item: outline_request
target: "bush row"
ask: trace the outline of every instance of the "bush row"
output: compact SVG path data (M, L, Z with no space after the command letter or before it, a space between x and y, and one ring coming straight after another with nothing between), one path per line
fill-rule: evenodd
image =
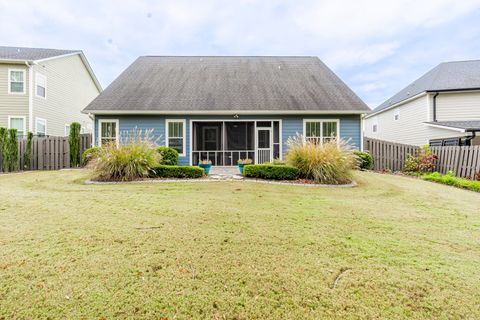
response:
M247 177L264 179L283 180L294 180L298 179L299 175L299 170L294 167L283 165L261 164L256 165L248 165L244 167L244 175Z
M192 178L190 179L201 178L204 174L204 169L194 166L178 166L164 165L160 165L152 168L151 172L150 177L155 178Z
M443 175L437 172L432 172L434 173L427 174L421 177L425 180L436 182L460 188L467 189L473 191L480 192L480 181L471 180L457 177L451 172L445 175Z

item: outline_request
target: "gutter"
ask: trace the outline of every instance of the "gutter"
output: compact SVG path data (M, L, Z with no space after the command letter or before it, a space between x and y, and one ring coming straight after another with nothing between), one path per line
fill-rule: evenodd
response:
M343 111L337 110L283 110L222 110L195 111L187 110L133 110L84 110L81 112L85 114L102 115L322 115L320 114L329 115L364 115L369 113L369 111L363 110L347 110Z
M437 122L437 107L436 103L437 99L436 101L438 94L439 96L439 92L436 92L434 96L433 97L433 122Z

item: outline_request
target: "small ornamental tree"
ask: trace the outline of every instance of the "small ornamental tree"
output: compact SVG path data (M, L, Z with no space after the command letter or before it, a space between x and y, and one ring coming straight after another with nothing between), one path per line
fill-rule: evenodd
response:
M7 135L7 129L3 127L0 127L0 154L2 155L1 160L2 158L2 171L6 171L7 169L5 163L6 165L5 158L6 145Z
M69 140L70 154L70 161L71 167L78 167L80 164L80 132L81 126L78 122L73 122L70 126Z
M29 169L30 168L32 152L32 144L33 134L32 132L28 132L27 137L27 142L25 147L24 160L24 167L25 169Z
M17 129L8 129L8 132L4 148L4 155L3 153L4 161L4 169L11 172L18 170L18 146Z

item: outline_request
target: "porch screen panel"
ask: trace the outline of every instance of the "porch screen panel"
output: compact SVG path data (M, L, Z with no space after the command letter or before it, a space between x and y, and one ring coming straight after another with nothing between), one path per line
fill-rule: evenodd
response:
M273 158L275 159L279 159L280 157L280 138L279 121L274 121L273 124Z
M253 131L254 126L253 122L225 122L226 130L226 150L236 151L241 150L252 150L254 144L253 141L254 136Z

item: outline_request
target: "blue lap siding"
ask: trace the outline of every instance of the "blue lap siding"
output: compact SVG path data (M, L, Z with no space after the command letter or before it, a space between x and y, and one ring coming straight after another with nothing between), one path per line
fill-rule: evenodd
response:
M135 129L140 130L152 130L153 137L158 145L165 145L165 119L186 119L186 145L185 156L179 158L179 165L190 165L190 120L232 120L232 117L219 115L203 116L183 116L179 115L171 116L165 116L161 115L155 116L124 116L126 115L116 116L112 115L106 116L95 116L95 144L98 144L99 123L98 119L110 119L119 121L120 136L124 136L126 132L129 132ZM360 115L279 115L266 115L262 116L258 116L240 116L239 120L281 120L282 135L282 151L283 156L287 150L287 141L289 136L294 136L298 133L303 135L303 123L304 119L340 119L340 137L348 141L354 147L360 149L361 141L361 119Z

